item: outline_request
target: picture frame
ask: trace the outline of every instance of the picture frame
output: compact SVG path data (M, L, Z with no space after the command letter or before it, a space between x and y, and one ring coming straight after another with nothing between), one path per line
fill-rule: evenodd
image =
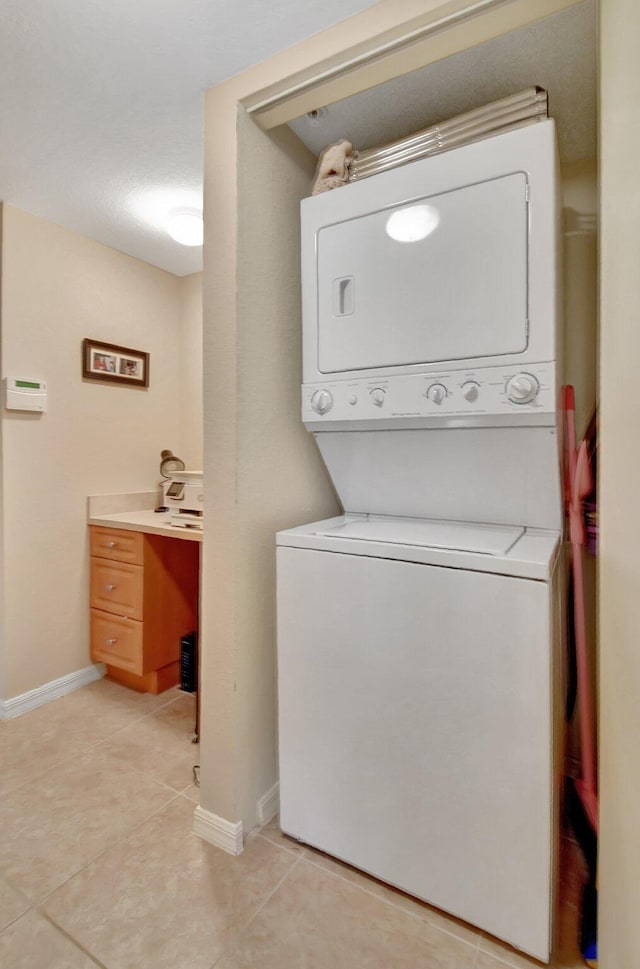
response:
M105 381L144 388L149 387L149 353L135 349L107 343L85 337L82 344L83 378Z

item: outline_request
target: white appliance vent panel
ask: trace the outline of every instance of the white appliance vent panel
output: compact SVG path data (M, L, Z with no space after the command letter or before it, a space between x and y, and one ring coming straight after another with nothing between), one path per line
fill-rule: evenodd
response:
M390 542L396 544L475 552L490 555L505 555L524 533L524 527L488 525L466 522L432 521L412 519L372 518L364 520L344 523L316 534L345 539L378 542Z
M558 461L558 440L554 429L546 427L497 427L480 429L345 431L316 433L315 438L345 512L361 514L447 521L459 521L560 530L562 526L562 507Z
M318 315L318 361L322 374L517 354L528 349L528 231L527 178L521 171L438 194L419 198L320 228L317 233ZM415 207L423 207L417 214L438 224L424 238L411 242L395 240L387 232L390 216L406 209L410 222Z

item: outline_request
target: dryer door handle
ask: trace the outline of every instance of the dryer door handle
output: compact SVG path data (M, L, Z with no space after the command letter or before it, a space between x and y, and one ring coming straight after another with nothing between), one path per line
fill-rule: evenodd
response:
M344 316L353 314L354 310L354 276L336 278L333 282L333 292L332 309L334 317Z

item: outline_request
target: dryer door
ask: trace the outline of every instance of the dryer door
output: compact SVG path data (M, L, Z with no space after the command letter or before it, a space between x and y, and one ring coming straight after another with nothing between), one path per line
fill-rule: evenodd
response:
M528 338L528 251L527 178L521 171L505 176L472 184L438 195L427 196L321 228L317 234L318 314L318 355L320 372L329 374L356 370L498 356L525 352Z

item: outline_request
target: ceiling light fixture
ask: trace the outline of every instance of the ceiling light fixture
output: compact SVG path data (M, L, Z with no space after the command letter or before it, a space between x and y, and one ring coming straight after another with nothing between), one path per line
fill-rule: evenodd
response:
M167 231L174 240L185 246L201 246L203 242L203 220L202 213L197 209L182 207L174 209L169 213L166 224Z

